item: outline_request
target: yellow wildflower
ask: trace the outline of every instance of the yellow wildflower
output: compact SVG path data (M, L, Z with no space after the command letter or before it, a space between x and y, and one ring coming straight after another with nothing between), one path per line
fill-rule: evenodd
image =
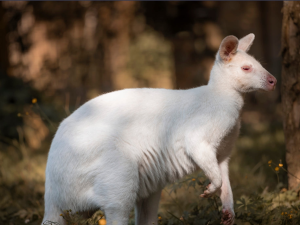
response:
M282 192L286 192L288 190L285 188L283 188L279 191Z
M279 163L279 167L283 167L283 164L281 163Z
M33 104L37 103L37 99L35 98L33 98L32 101Z
M103 218L98 221L98 225L106 225L106 220Z
M284 215L284 212L282 212L281 215Z
M195 177L194 179L193 177L192 181L196 181Z
M290 213L289 218L292 219L292 215Z
M269 159L268 164L271 164L272 162L272 160L270 160Z
M279 167L275 167L275 171L279 171Z
M160 216L159 215L158 220L161 220L163 218Z
M60 216L63 216L63 214L60 214Z
M284 213L287 215L287 212Z

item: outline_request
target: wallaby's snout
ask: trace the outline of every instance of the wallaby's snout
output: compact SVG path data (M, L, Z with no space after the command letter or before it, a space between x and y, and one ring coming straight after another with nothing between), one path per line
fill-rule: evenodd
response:
M267 91L271 91L275 90L276 85L277 81L277 79L272 75L268 73L267 78L266 92Z

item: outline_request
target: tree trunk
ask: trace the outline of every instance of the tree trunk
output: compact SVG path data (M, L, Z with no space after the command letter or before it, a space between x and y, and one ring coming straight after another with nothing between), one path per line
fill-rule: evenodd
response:
M0 71L4 73L7 73L8 65L8 57L7 40L6 42L7 35L6 22L4 18L4 10L2 4L2 2L0 2L0 40L1 47L0 48L1 49L0 54Z
M282 104L284 124L283 123L286 142L286 159L288 170L288 179L289 189L300 189L300 112L300 2L292 2L284 1L283 14L282 39L282 56L283 60L282 75Z
M119 89L123 87L126 80L131 78L127 76L126 71L127 63L128 63L130 35L130 29L131 23L134 17L135 9L137 3L132 1L119 1L114 2L110 2L104 6L100 8L100 23L103 27L104 62L105 76L103 82L107 85L103 87L104 91L110 91Z

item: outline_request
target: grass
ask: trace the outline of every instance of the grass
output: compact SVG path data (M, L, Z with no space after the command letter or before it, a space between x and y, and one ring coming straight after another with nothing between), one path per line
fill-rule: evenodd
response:
M25 224L26 221L29 224L40 224L43 213L43 209L44 179L45 181L44 173L45 169L46 155L34 155L24 158L21 160L16 157L15 149L11 148L7 148L5 152L0 151L0 158L1 162L0 173L0 224Z

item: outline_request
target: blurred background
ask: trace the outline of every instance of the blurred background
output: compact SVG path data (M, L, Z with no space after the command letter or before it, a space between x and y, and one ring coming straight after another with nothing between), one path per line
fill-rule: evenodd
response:
M235 198L254 192L262 193L287 186L287 175L279 172L279 183L275 173L268 166L268 160L285 162L285 151L280 102L281 62L280 53L282 18L281 10L283 6L283 2L210 2L92 2L88 1L78 2L0 2L0 156L0 220L5 224L15 224L19 221L40 221L43 214L44 174L48 150L54 134L60 122L85 102L101 94L121 89L143 87L177 89L185 89L207 84L216 53L223 38L228 35L234 35L240 38L250 33L254 33L256 37L253 45L249 53L259 60L266 69L277 78L278 84L274 93L258 92L245 95L245 104L242 116L242 130L231 159L230 175ZM190 188L189 193L184 191L178 193L176 197L182 208L187 207L195 198ZM165 191L162 196L161 211L171 198Z

